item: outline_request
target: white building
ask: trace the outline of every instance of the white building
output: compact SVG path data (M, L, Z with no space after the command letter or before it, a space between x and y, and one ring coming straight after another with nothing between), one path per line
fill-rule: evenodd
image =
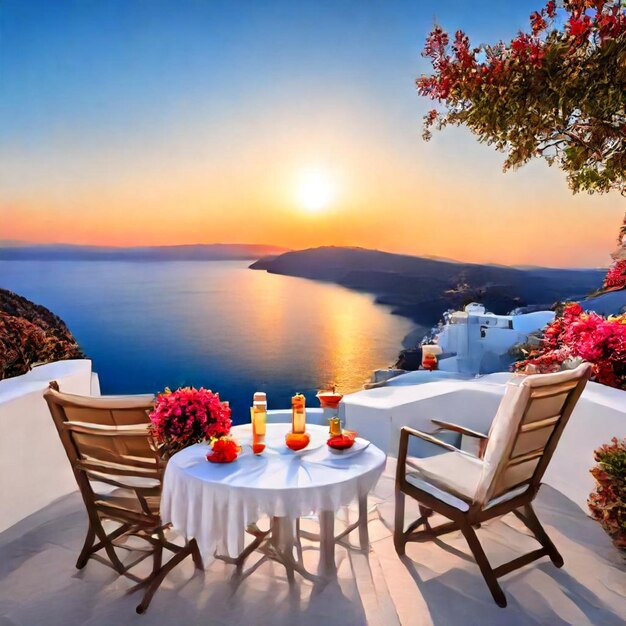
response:
M484 374L507 370L512 358L508 352L513 346L526 340L528 334L541 328L554 319L554 312L542 311L517 315L496 315L486 311L484 306L477 303L473 303L466 306L464 310L451 313L437 338L437 342L445 355L452 355L447 358L442 358L439 364L440 370L447 372L456 372L469 375Z

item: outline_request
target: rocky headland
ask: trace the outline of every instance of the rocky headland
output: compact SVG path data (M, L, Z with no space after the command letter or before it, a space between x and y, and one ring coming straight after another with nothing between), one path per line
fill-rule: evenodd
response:
M275 273L329 281L357 290L374 294L377 302L391 306L394 313L408 317L419 325L430 327L438 321L445 310L460 307L472 301L479 301L496 314L504 314L517 307L537 305L549 307L558 300L582 298L601 284L605 271L600 269L557 269L536 267L522 268L497 265L482 265L430 258L395 254L360 248L322 247L298 251L294 251L256 261L249 267Z
M479 301L494 313L505 314L518 307L549 308L557 301L581 299L601 285L606 270L598 269L559 269L536 267L521 268L497 265L466 263L440 259L396 254L360 248L320 247L260 259L251 265L251 269L264 270L273 273L333 282L351 289L373 294L377 303L389 305L394 313L411 319L418 327L403 341L405 349L415 345L428 330L439 321L446 310L460 308L472 301Z
M34 364L39 363L78 358L84 358L84 354L69 329L61 319L46 308L8 290L0 289L0 380L26 373Z

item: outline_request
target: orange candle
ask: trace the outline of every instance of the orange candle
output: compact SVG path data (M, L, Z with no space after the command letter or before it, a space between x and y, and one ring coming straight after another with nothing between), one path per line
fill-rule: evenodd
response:
M305 400L304 395L300 394L297 394L292 397L292 432L296 434L304 434L306 430Z

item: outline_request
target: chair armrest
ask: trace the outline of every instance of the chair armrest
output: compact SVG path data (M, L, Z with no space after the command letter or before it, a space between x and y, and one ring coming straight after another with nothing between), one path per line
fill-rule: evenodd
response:
M442 441L433 436L406 426L401 428L400 437L400 442L397 462L396 477L396 484L405 479L407 458L408 444L409 437L413 436L446 449L450 451L465 454L467 454L452 445Z
M436 419L431 419L432 422L440 427L438 430L447 430L457 432L466 435L478 438L488 440L488 435L473 430L461 425Z
M431 443L447 449L451 451L459 451L456 447L435 437L430 434L407 427L403 427L401 435L406 433L406 437L408 442L408 436L414 436Z

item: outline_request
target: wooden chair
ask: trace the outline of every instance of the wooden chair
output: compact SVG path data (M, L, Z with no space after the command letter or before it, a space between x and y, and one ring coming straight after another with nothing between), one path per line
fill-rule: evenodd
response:
M401 432L396 479L396 499L394 544L399 555L404 556L407 541L425 541L458 529L465 537L496 603L503 608L508 602L496 579L543 556L548 556L557 567L563 566L563 559L539 522L532 506L543 476L569 418L591 374L591 365L583 364L573 370L549 374L529 376L509 382L488 436L456 424L433 420L440 430L452 430L465 436L478 438L483 443L481 456L477 457L464 452L428 434L406 427ZM541 548L492 569L474 530L480 523L513 512L535 536ZM445 450L442 454L424 458L408 457L409 437L415 437L436 445ZM405 493L420 502L421 517L404 529ZM431 528L429 518L435 511L452 521ZM416 530L421 524L426 528Z
M75 567L82 569L91 557L111 567L119 573L137 582L136 588L145 587L145 594L136 612L142 613L147 609L154 594L165 577L178 563L191 554L197 567L202 569L202 562L195 540L182 547L167 541L164 532L167 526L162 523L159 511L165 461L150 434L148 412L153 406L154 396L113 396L91 397L62 393L54 380L44 395L70 463L86 508L89 524L86 538ZM140 557L129 564L122 563L115 549L137 550L124 545L129 536L136 536L146 541L149 547ZM140 579L129 571L151 554L153 558L152 572L146 579ZM173 557L162 566L163 548L175 553ZM117 528L107 533L103 525L106 519L118 524ZM105 550L108 560L97 553Z

